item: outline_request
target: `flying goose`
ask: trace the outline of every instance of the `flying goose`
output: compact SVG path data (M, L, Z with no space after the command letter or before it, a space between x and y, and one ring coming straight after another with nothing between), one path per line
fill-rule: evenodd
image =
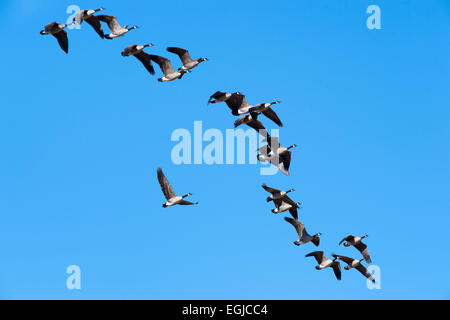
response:
M271 107L272 105L281 103L279 102L281 101L274 101L276 102L268 103L261 103L256 105L249 109L250 112L256 112L264 114L265 116L277 124L278 126L282 127L283 125L281 121Z
M321 233L318 233L312 236L307 232L305 227L303 223L301 221L288 217L283 218L295 228L299 238L300 239L296 241L293 243L297 246L308 243L308 242L312 242L314 245L319 246Z
M341 267L339 261L335 261L338 259L336 258L335 257L333 261L325 256L323 251L316 251L308 254L304 257L309 257L313 256L316 260L319 265L315 267L317 270L321 270L330 267L332 267L335 275L338 280L341 280Z
M245 115L237 120L235 121L234 126L236 128L241 125L245 124L254 129L266 139L268 139L269 135L266 129L262 123L258 120L257 121L258 113L254 112L252 112L251 114Z
M274 201L275 207L275 209L270 210L275 214L281 213L289 210L289 211L293 218L297 220L298 218L298 213L297 209L301 209L301 204L300 202L292 204L288 203L283 200L279 199L275 199Z
M197 202L198 203L194 203L187 201L183 199L192 195L193 194L189 193L181 197L176 195L172 187L167 179L164 174L161 168L158 168L157 173L158 180L162 191L167 200L167 202L161 206L164 208L176 205L195 205L199 203Z
M281 172L286 175L289 175L289 170L291 159L291 153L290 149L297 147L295 144L287 148L279 144L277 137L272 137L267 139L268 145L263 146L260 150L260 154L257 155L257 159L261 162L265 162L267 161L274 165L278 167Z
M375 283L375 279L373 278L371 274L361 263L364 259L359 260L344 256L337 255L333 254L333 257L343 261L348 265L344 267L345 270L349 270L353 268L357 270L363 275L367 278L374 283Z
M150 55L151 60L158 64L162 71L164 75L164 77L158 79L158 81L163 82L173 81L173 80L177 79L181 79L185 73L190 73L190 71L188 70L183 70L175 71L173 68L171 63L169 59L160 56L154 55Z
M123 57L129 56L133 56L137 58L144 66L150 74L154 75L155 73L151 60L150 55L144 52L143 51L144 48L153 46L153 44L149 44L145 45L131 45L125 48L123 52L121 53Z
M368 263L372 263L367 246L366 244L362 243L362 239L369 237L366 235L362 237L357 237L352 235L348 235L348 236L341 240L339 244L340 246L345 240L344 246L348 247L349 246L353 246L360 251L363 256L364 260Z
M107 39L112 39L120 37L124 35L130 31L139 27L135 26L128 28L129 25L126 25L123 27L119 24L116 17L111 15L100 15L96 17L101 21L106 22L111 32L110 34L105 35L106 40Z
M62 50L67 54L68 52L69 47L67 33L64 29L68 26L73 25L74 25L74 23L68 24L58 24L57 22L53 21L44 27L44 30L40 31L41 36L42 35L53 35L57 40Z
M293 205L296 203L290 199L287 195L288 193L296 191L293 189L291 189L287 191L284 191L269 187L265 184L262 184L262 188L266 191L272 194L268 197L267 198L267 202L273 201L273 200L277 199L281 199Z
M85 21L94 28L94 29L103 40L104 36L104 32L99 19L97 16L94 16L95 13L101 11L105 10L105 8L100 8L95 10L90 9L86 10L81 10L78 12L73 20L77 23L75 24L81 25L83 21Z
M169 47L168 46L167 51L178 55L181 60L183 64L183 66L178 70L188 70L192 69L202 62L209 60L206 58L199 58L195 60L191 58L189 53L188 50L176 47Z

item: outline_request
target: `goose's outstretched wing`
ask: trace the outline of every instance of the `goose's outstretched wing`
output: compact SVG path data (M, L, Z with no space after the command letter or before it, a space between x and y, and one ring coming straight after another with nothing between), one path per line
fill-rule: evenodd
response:
M193 61L189 54L188 50L176 47L167 47L167 51L178 55L184 65L185 65Z
M374 279L369 271L361 264L360 264L355 267L355 268L368 279L374 283L375 283L375 279Z
M247 125L255 130L265 138L267 138L268 134L268 133L266 129L262 123L258 120L254 119L247 123Z
M118 22L116 17L111 15L98 15L97 18L101 21L105 22L108 26L112 32L114 32L119 30L122 28Z
M57 40L62 50L67 54L69 49L68 39L67 32L64 30L54 34L53 35Z
M154 55L149 55L151 60L158 64L162 71L165 75L167 74L174 73L175 71L173 68L169 59L160 56Z
M315 258L318 264L321 264L326 258L323 251L315 251L310 253L304 256L307 257L311 257L311 256Z
M161 168L158 168L157 173L158 180L162 191L167 200L169 200L174 197L176 196L176 195L172 187L167 179L164 174Z
M287 151L280 155L279 156L279 168L284 174L289 175L289 169L291 161L291 152L289 151Z
M144 52L141 52L135 55L135 56L144 66L150 74L154 75L155 73L155 71L152 64L150 55Z
M335 261L332 266L334 273L337 279L337 280L341 280L341 266L339 261Z
M265 184L263 184L262 187L264 190L272 194L279 193L280 191L280 190L273 188L269 187Z
M197 205L198 203L199 202L194 203L184 200L182 200L177 204L182 205Z
M269 107L266 111L262 112L265 116L277 124L278 126L282 127L283 125L281 121L275 112L270 108Z
M99 19L97 16L92 16L84 20L88 23L88 24L92 26L92 27L103 40L104 38L104 32Z
M303 223L295 219L288 217L283 218L295 228L300 241L302 237L305 227Z
M361 242L359 244L355 245L355 249L356 247L361 253L362 254L365 261L370 264L371 263L372 263L367 246L367 245Z
M208 101L208 104L213 103L215 103L218 102L213 100L220 98L223 99L226 95L226 93L225 92L217 91L212 95L211 95Z
M55 21L53 21L51 22L44 27L44 31L47 33L51 33L50 32L52 29L57 27L58 23Z
M292 216L295 220L298 220L298 211L297 207L293 207L289 209L289 211Z

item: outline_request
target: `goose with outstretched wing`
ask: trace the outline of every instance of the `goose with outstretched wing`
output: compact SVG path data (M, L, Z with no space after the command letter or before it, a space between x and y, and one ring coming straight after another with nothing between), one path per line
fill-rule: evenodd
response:
M364 259L359 260L349 257L338 255L333 254L333 257L345 262L348 265L344 267L345 270L349 270L353 268L357 270L368 279L374 283L375 283L375 280L372 275L361 263Z
M304 257L314 257L319 265L315 266L316 270L321 270L330 267L332 268L337 279L337 280L341 280L341 266L336 257L332 260L328 258L325 256L323 251L316 251L308 254Z
M188 50L182 48L174 47L169 47L168 46L167 51L178 55L183 64L183 66L178 70L190 70L194 68L200 64L200 63L209 60L206 58L200 58L193 60L190 55L188 51Z
M354 235L349 235L340 241L339 245L341 245L345 241L344 246L346 247L353 246L359 251L360 251L364 259L367 263L372 263L372 262L367 245L362 242L362 240L368 237L368 235L365 235L361 237L353 236Z
M293 219L289 217L285 217L284 219L294 227L296 231L299 238L300 239L296 241L293 243L297 246L308 243L308 242L312 242L314 245L319 246L321 233L318 233L312 236L307 232L304 224L300 221L296 219Z
M147 44L145 45L131 45L125 48L123 52L121 53L123 57L129 56L133 56L139 60L151 75L152 75L156 74L151 61L151 56L143 51L146 47L150 47L154 45L152 44Z
M63 51L67 54L69 50L69 45L67 33L64 29L69 26L74 24L76 23L66 24L60 24L54 21L45 26L43 30L39 33L42 35L50 35L54 36L57 40L59 45Z
M105 38L110 40L116 38L124 36L124 35L130 31L138 28L138 26L129 27L129 25L122 26L118 23L117 18L116 16L108 15L100 15L96 17L101 21L107 23L108 26L110 30L110 34L105 35Z
M184 198L188 197L192 195L193 194L189 193L183 196L178 196L174 191L171 185L166 177L163 172L161 168L158 168L157 173L157 177L162 191L167 201L162 205L164 209L165 208L177 205L195 205L199 203L194 203L184 200Z

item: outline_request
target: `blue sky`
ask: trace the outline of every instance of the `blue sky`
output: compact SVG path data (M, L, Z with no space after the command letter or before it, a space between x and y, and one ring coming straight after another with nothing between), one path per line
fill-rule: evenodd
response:
M181 1L150 2L118 1L1 1L0 5L0 25L3 30L1 58L0 179L0 299L436 299L450 299L450 283L445 266L449 265L450 183L450 72L450 5L447 0L419 1L226 1L196 1L187 6ZM260 165L174 165L170 160L172 130L179 128L192 130L194 120L203 120L203 128L232 129L234 118L224 104L206 106L207 97L217 90L245 92L250 103L282 100L275 108L286 126L279 131L283 145L295 144L290 176L260 176ZM358 257L356 249L337 246L345 234L367 235L373 263L381 267L381 290L367 290L364 279L356 270L344 271L341 283L335 280L331 270L316 271L314 261L303 256L316 249L312 244L295 247L296 233L283 219L283 215L273 215L261 183L284 189L296 188L293 199L304 204L299 216L311 233L322 232L320 250ZM53 38L38 35L43 26L51 21L66 22L66 8L73 3L83 8L107 7L105 14L117 15L121 23L141 26L121 39L101 40L90 27L69 31L70 53L64 55ZM129 44L155 43L147 52L166 56L178 63L176 57L164 51L166 46L187 47L193 56L210 59L180 81L159 84L135 59L121 57L120 52ZM155 176L160 165L179 194L193 192L192 199L200 201L199 207L161 208L164 200ZM82 274L82 290L66 290L66 267L79 264ZM372 4L380 5L382 30L366 29L366 8ZM271 122L262 119L268 128L275 128Z

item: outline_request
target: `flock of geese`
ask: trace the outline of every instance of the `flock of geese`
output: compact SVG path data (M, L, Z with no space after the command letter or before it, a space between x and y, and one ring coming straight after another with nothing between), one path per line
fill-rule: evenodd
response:
M264 137L264 141L268 144L260 148L257 158L260 162L268 162L277 167L284 175L289 175L289 170L291 159L291 153L290 149L295 148L295 144L289 147L285 147L280 145L278 137L271 137L261 121L258 120L258 116L262 114L282 128L283 124L276 113L271 106L281 103L278 101L267 103L261 103L254 105L250 105L247 101L245 95L239 92L229 93L217 91L209 98L208 103L216 103L225 102L231 111L232 115L241 117L235 121L234 126L237 127L244 124L252 128Z
M277 167L283 174L288 175L291 159L291 149L296 147L295 143L289 147L282 146L277 137L271 137L258 117L262 114L281 128L283 124L272 107L281 101L251 105L247 101L245 95L239 92L232 93L217 91L208 99L208 104L225 102L231 111L232 115L241 117L234 122L235 128L245 124L262 135L267 145L260 148L257 158L260 162L268 162ZM120 25L115 16L107 15L94 15L98 12L105 10L104 8L94 10L82 10L77 13L71 24L60 24L56 22L52 22L45 26L41 33L43 35L51 35L56 38L62 50L67 54L69 48L67 32L63 29L71 25L81 25L84 21L90 25L102 39L113 39L123 36L138 26ZM168 52L178 55L182 63L181 67L175 70L169 59L160 56L147 54L143 49L154 46L152 44L144 45L130 45L121 52L123 57L133 56L139 60L151 75L156 74L151 61L159 65L163 75L158 81L163 82L171 81L182 78L185 73L190 73L192 69L208 59L204 58L192 59L188 50L176 47L167 47ZM362 241L367 235L361 237L349 235L340 241L339 246L343 243L345 247L354 246L362 255L362 259L357 259L341 255L332 254L333 259L327 258L322 250L309 253L305 257L314 257L318 264L315 268L319 270L331 267L337 279L341 281L341 268L339 260L344 262L348 265L343 269L349 270L353 268L357 270L372 282L376 281L361 261L372 263L367 246ZM284 217L285 221L290 223L295 229L299 239L293 242L297 247L312 242L315 246L319 246L321 233L310 235L302 222L298 220L298 211L301 207L301 203L294 201L287 195L296 190L292 189L287 191L279 190L263 184L262 188L270 194L267 198L267 202L273 202L275 208L271 210L275 214L289 211L292 217ZM195 205L199 203L185 200L191 193L180 196L176 194L161 168L157 168L157 178L166 201L162 206L165 208L177 205ZM105 35L101 22L106 23L111 32Z
M345 256L332 254L333 260L326 257L323 251L315 251L306 255L306 257L314 257L319 265L315 266L317 270L321 270L330 267L332 268L337 279L341 281L341 268L339 260L347 263L346 270L354 268L375 284L375 280L371 274L361 262L365 260L368 263L372 263L367 246L362 241L367 235L360 237L349 235L340 241L339 246L344 242L344 247L353 246L362 253L363 258L359 260ZM276 214L288 211L292 217L284 217L285 221L290 223L295 229L299 239L293 242L297 246L303 245L312 242L315 246L319 246L321 233L310 235L307 231L304 224L298 220L298 210L301 209L301 203L293 201L287 194L296 190L292 189L286 191L275 189L263 184L262 188L271 194L267 199L267 203L273 201L275 208L271 211Z
M118 22L116 16L108 15L95 15L95 13L105 10L105 8L101 8L94 10L80 10L75 16L72 23L68 24L60 24L54 21L46 25L40 33L42 35L51 35L56 38L62 50L67 54L69 50L69 46L68 35L64 28L77 24L81 25L84 20L93 28L102 39L115 39L123 36L130 31L138 28L138 26L129 27L129 25L121 26ZM186 73L190 73L192 69L201 63L208 60L207 58L192 59L187 49L175 47L168 47L167 51L178 55L182 63L182 67L175 70L172 65L170 60L161 56L147 54L143 51L145 48L153 46L153 44L145 45L131 45L125 48L121 55L125 57L134 55L144 66L151 75L156 74L151 61L159 65L163 75L158 81L165 82L181 79ZM105 35L101 22L106 23L110 30L110 33Z

